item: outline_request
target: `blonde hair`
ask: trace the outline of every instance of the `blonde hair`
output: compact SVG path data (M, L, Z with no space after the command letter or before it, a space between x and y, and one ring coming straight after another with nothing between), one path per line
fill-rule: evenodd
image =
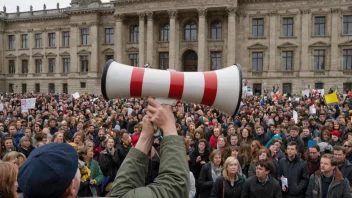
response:
M18 193L14 192L13 187L14 184L17 180L18 169L14 164L6 162L2 162L1 164L0 162L0 193L5 196L3 197L12 198L17 198L17 194Z
M233 163L237 163L238 168L237 173L240 169L240 165L238 160L232 156L231 156L229 157L228 157L225 161L222 172L222 176L226 179L224 180L230 180L228 176L227 168L229 164Z

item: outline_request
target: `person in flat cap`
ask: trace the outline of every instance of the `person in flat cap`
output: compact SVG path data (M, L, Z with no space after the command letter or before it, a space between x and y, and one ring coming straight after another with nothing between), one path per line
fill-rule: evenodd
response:
M70 198L76 197L80 186L80 172L78 168L78 153L70 144L52 143L40 147L34 150L19 170L18 179L19 188L21 189L23 193L20 197L27 198Z

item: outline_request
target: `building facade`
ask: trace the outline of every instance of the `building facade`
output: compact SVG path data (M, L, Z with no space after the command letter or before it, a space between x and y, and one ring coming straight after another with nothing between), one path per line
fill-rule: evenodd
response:
M348 0L179 0L113 0L109 3L102 3L98 0L72 0L71 7L46 10L45 5L43 10L24 12L7 13L5 8L0 14L0 92L61 92L72 93L77 92L100 93L100 82L104 64L109 59L128 65L142 67L146 64L159 69L174 69L178 71L204 71L220 69L237 63L241 64L245 85L252 87L253 92L261 92L277 84L281 93L295 93L308 88L352 90L352 2Z

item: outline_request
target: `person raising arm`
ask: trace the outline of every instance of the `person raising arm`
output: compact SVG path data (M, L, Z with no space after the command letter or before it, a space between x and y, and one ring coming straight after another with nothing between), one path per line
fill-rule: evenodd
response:
M139 141L137 143L136 147L131 149L121 166L114 181L110 196L111 197L128 198L141 197L146 198L179 197L188 197L190 181L189 178L189 170L186 156L184 140L182 136L178 136L175 123L175 119L170 106L163 106L153 99L148 97L147 115L143 119L143 126ZM161 145L161 156L159 173L154 182L144 187L144 183L148 170L148 154L151 148L153 141L153 135L154 129L153 124L162 130L164 135Z

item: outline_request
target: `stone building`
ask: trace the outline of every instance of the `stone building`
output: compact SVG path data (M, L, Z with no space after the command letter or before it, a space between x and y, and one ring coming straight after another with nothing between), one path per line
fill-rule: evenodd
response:
M100 80L104 64L109 58L124 64L143 67L147 63L153 68L172 69L180 71L205 71L223 68L236 63L241 64L245 83L252 88L254 92L263 92L263 89L270 89L274 85L278 85L281 93L293 93L308 88L337 88L341 91L352 88L352 2L348 0L172 0L113 0L109 3L103 3L99 0L71 0L71 7L65 8L45 9L37 11L21 12L19 6L16 13L7 13L5 8L0 14L0 91L13 92L78 92L100 93Z

